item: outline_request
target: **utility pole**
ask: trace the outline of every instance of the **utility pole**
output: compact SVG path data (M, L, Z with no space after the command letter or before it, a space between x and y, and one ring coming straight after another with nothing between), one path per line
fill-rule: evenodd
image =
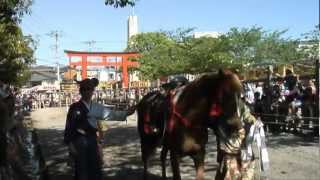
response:
M87 51L92 52L94 48L94 46L96 43L97 42L93 40L90 40L86 41L81 42L85 44L89 47L88 48ZM97 69L93 70L96 71L94 72L98 74L98 70Z
M54 31L52 31L49 33L47 35L53 38L54 38L55 42L54 46L53 44L54 54L54 59L56 60L57 70L57 79L59 87L59 93L61 88L60 85L60 67L58 53L59 46L58 43L59 39L61 36L61 32L60 32L56 30ZM61 101L60 92L58 96L59 98L59 105L61 108Z
M320 39L318 42L318 57L316 57L316 73L315 71L316 77L316 109L317 107L316 112L316 114L318 118L318 122L319 120L320 111L319 100L319 84L320 78L319 80L320 76L319 78L320 70ZM320 136L320 127L319 125L320 123L318 123L318 136ZM320 144L320 140L319 138L319 142Z
M134 15L135 15L135 9L133 5L132 7L131 11L132 9L131 14Z
M90 41L84 41L83 43L88 45L88 51L92 51L94 48L95 43L96 45L96 41L92 40Z
M49 33L47 35L53 38L54 38L55 42L54 46L53 44L54 54L54 59L56 60L57 68L57 80L60 84L60 67L58 55L58 51L59 47L58 43L59 39L61 36L61 32L60 32L56 30L54 31L52 31Z

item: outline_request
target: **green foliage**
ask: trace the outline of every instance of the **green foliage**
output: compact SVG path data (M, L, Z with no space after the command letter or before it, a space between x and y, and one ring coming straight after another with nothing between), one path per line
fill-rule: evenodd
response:
M105 0L105 4L107 5L114 6L116 8L120 7L122 8L128 6L135 6L136 1L134 0Z
M305 58L316 59L320 58L319 57L319 51L320 33L320 29L319 31L320 26L318 25L317 25L314 30L311 31L307 33L303 34L302 47L301 47L303 54Z
M256 48L262 38L263 34L262 28L257 27L254 27L250 28L244 28L240 30L241 29L235 28L231 28L229 32L226 35L227 40L228 38L229 44L229 51L231 55L231 64L233 64L238 68L242 68L247 67L252 64L254 63L256 52Z
M17 22L21 21L21 17L25 14L27 13L28 15L30 12L29 6L30 7L32 3L32 0L1 0L0 7L0 22L3 23L13 22Z
M18 23L20 22L22 15L29 12L28 8L31 4L31 1L27 0L14 0L10 1L6 0L0 6L1 11L0 16L0 80L10 84L22 85L24 80L29 76L27 72L28 66L34 62L33 56L33 52L35 48L35 44L32 38L24 36Z
M205 37L198 38L190 40L189 47L190 47L187 51L187 55L189 58L189 64L186 68L186 72L191 74L198 73L211 72L217 69L222 68L230 67L232 63L232 57L230 52L228 51L230 47L230 43L226 36L220 36L219 38Z
M129 41L127 51L133 51L141 53L141 57L137 59L141 65L138 69L143 75L144 78L150 79L154 79L160 76L164 75L168 75L174 72L178 72L179 70L183 70L183 66L182 66L185 61L183 59L183 49L176 44L181 43L180 40L184 41L184 40L188 39L186 37L187 30L180 30L176 33L172 32L165 32L163 31L159 32L141 33L137 35L132 37ZM185 38L183 40L179 37ZM182 36L180 35L185 34Z
M268 64L277 64L290 63L290 61L295 61L301 57L301 53L297 51L298 41L282 37L287 31L264 31L261 27L242 28L232 28L225 34L215 38L209 37L193 38L191 35L193 29L179 29L176 31L165 32L165 31L138 34L130 39L127 51L137 51L142 55L137 60L141 65L137 68L142 75L148 79L155 79L163 76L186 73L195 74L215 71L220 68L228 68L235 69L239 71L245 71L251 68Z
M260 27L253 27L251 28L244 28L240 30L236 28L232 28L227 34L230 41L231 47L230 49L233 55L233 59L234 67L242 71L248 68L255 68L256 66L273 65L286 63L290 63L290 61L294 61L300 58L301 54L297 51L298 45L298 41L287 38L281 38L288 30L280 31L273 31L269 32L265 31Z
M148 52L153 49L157 48L157 46L164 46L169 44L172 43L168 38L165 33L161 32L152 32L148 33L141 33L130 38L127 49L127 51L132 51L141 53Z

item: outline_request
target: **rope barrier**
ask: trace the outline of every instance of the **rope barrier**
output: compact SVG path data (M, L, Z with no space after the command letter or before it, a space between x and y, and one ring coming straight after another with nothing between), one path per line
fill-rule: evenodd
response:
M288 125L288 123L274 122L262 122L265 124L269 124L282 125ZM305 126L309 126L309 124L300 124L298 125ZM313 124L312 127L319 127L319 125L315 124Z
M297 124L301 127L305 126L309 126L310 128L310 124L302 123L304 124L298 123L294 123L286 122L286 123L274 121L265 121L262 123L267 124L282 125ZM276 117L289 117L285 115L273 114L257 113L253 113L251 114L259 116L262 117L260 116ZM311 119L312 120L318 120L318 118L316 117L299 117L295 115L294 115L290 117L294 117L299 120ZM315 124L317 123L313 124L312 123L312 127L319 127L319 124Z
M287 115L275 114L259 113L253 113L251 114L256 115L261 117L261 116L276 117L289 117L287 116L296 117L298 119L305 120L303 119L317 120L320 118L316 117L304 117L302 116L300 117L296 115Z

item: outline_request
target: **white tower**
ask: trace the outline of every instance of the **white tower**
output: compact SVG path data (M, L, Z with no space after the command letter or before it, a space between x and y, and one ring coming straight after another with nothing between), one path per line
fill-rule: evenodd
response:
M138 34L138 20L137 16L134 15L130 15L128 18L128 37L127 42L129 42L130 37L132 37L134 35Z

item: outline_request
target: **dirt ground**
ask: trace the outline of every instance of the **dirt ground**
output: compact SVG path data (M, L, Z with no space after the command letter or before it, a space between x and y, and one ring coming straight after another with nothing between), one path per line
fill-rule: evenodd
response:
M267 139L267 144L270 160L270 169L266 174L268 179L277 180L284 180L288 179L297 180L318 180L320 176L320 158L319 137L300 137L289 134L284 134L274 135L268 134ZM136 128L136 115L129 116L127 122L105 122L108 128L105 133L105 140L103 149L105 165L103 170L105 179L112 180L138 180L142 179L143 167L141 161L140 145L138 134ZM67 148L62 144L66 113L66 108L48 108L32 111L31 116L34 121L34 125L37 130L42 149L49 171L50 176L52 180L72 180L72 174L71 170L67 165ZM207 149L205 169L206 169L205 180L213 180L217 169L216 156L216 144L214 135L210 133ZM180 166L183 180L189 180L194 179L195 173L191 159L188 157L184 157ZM151 180L161 180L160 152L158 151L151 161L150 176ZM167 166L168 177L172 176L168 157Z

